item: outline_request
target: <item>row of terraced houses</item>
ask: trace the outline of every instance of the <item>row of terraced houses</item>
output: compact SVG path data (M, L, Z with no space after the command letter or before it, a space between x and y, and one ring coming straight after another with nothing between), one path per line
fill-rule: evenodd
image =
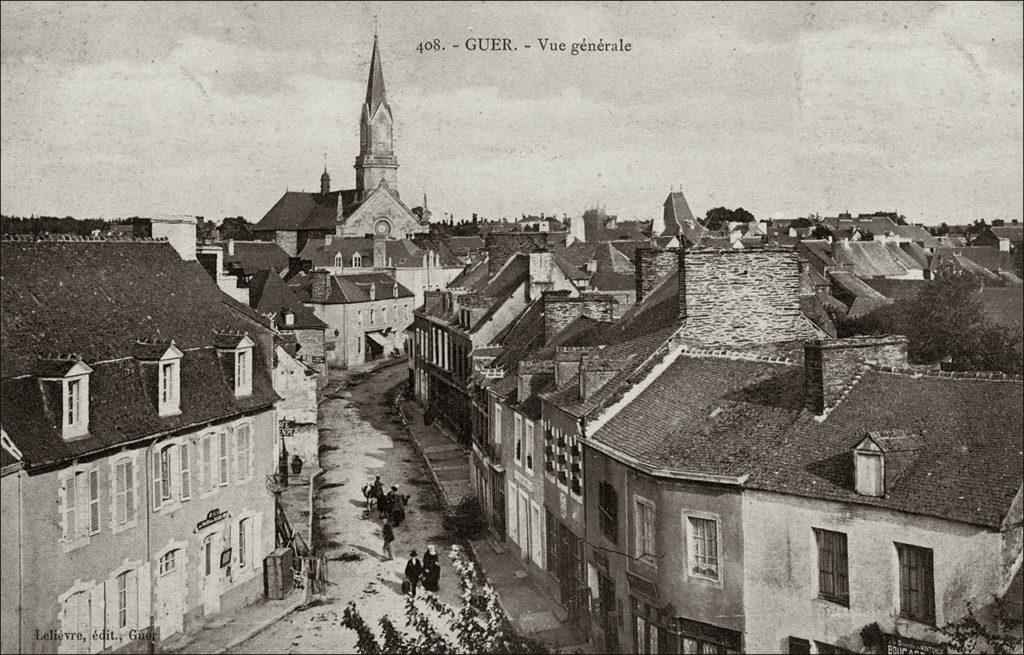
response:
M1021 612L1022 381L1002 374L956 374L908 364L905 336L838 338L822 318L810 267L790 248L673 248L641 236L604 244L554 242L547 236L489 235L486 258L472 265L443 292L428 292L408 336L413 391L429 416L470 447L473 490L489 519L493 540L511 549L540 589L559 600L580 641L596 652L673 653L764 652L947 652L941 628L964 618L969 609L992 624L1000 611ZM612 246L631 263L632 298L598 288L601 246Z

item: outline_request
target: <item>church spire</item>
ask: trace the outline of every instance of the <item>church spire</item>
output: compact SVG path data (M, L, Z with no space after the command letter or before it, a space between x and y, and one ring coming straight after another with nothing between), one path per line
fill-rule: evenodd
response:
M384 81L378 44L378 38L375 32L365 103L371 117L379 105L387 103Z
M386 96L378 38L375 33L367 86L366 99L361 113L360 126L360 151L355 163L356 175L356 189L362 192L368 192L378 187L382 179L394 193L398 194L397 175L398 162L394 152L393 117Z

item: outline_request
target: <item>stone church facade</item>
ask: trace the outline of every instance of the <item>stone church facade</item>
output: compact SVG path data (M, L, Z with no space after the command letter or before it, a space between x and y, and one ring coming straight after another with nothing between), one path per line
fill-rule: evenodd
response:
M391 108L387 100L378 41L375 35L366 95L360 118L360 151L355 161L356 184L354 189L332 191L330 177L325 168L321 177L319 193L287 191L253 229L262 239L275 241L291 256L297 256L309 240L326 236L347 237L407 238L430 232L427 222L421 219L400 199L397 174L398 163L394 147L394 121Z

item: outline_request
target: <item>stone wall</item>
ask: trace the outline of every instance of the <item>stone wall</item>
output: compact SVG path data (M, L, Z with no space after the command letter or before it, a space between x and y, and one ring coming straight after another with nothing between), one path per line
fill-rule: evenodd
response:
M636 294L636 303L640 302L649 295L658 282L675 272L682 269L683 251L679 249L672 249L660 250L648 248L638 248L634 255Z
M582 293L577 297L569 297L569 291L544 292L543 296L544 308L544 342L549 343L555 336L576 319L582 316L601 321L612 321L614 317L614 312L617 302L614 296L600 293Z
M869 364L899 368L907 367L907 338L902 336L867 337L863 336L829 341L813 341L804 345L804 406L818 416L836 404L848 390L862 369Z
M814 338L818 335L812 325L802 314L800 306L800 270L796 254L792 250L766 249L737 251L688 251L679 255L684 274L680 276L679 293L680 317L686 324L680 336L705 343L738 346Z
M287 231L279 230L274 232L274 241L291 257L297 256L299 252L298 243L298 233L294 231Z

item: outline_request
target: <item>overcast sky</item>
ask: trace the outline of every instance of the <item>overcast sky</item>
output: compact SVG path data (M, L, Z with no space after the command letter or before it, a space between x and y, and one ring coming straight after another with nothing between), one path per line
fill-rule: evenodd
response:
M912 220L930 222L1022 217L1022 4L605 4L143 3L37 4L4 2L2 13L2 131L0 209L5 214L113 216L167 212L260 219L286 189L316 190L325 152L335 189L353 187L359 118L377 14L387 92L395 118L400 193L411 207L427 192L432 212L494 216L547 212L576 214L598 202L626 219L657 217L670 188L683 189L698 214L716 206L742 206L763 217L898 209ZM633 45L630 53L547 53L538 48L538 37L565 42L624 39ZM468 52L464 41L477 36L509 37L519 51L499 53ZM448 50L419 54L416 45L436 37Z

